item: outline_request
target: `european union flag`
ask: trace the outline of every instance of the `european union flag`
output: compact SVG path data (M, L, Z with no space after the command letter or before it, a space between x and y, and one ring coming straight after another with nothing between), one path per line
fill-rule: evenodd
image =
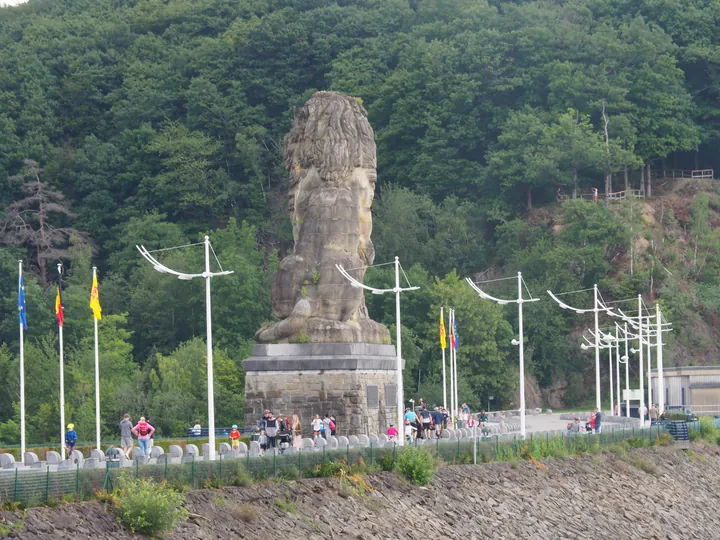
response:
M454 344L454 349L457 349L459 345L459 338L457 329L457 325L453 319L453 324Z
M18 299L18 303L19 321L25 330L27 330L26 310L25 291L24 280L23 276L20 276L19 283Z

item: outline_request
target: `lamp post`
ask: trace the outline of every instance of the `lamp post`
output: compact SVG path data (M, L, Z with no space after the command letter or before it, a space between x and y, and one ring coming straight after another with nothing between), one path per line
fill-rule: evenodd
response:
M595 340L594 344L595 350L596 406L600 411L601 407L600 374L600 359L599 328L599 311L612 313L612 309L601 305L598 300L598 288L596 283L593 287L594 297L592 309L579 309L562 302L558 297L549 290L547 292L556 303L563 309L568 309L580 314L594 312L594 321L595 331L594 336Z
M518 315L519 339L514 339L510 342L519 348L520 391L520 425L521 437L525 439L526 433L525 403L524 356L524 341L523 318L523 304L526 302L534 302L540 300L536 298L524 299L522 291L523 280L521 272L518 272L517 277L518 295L516 300L508 300L496 298L491 296L480 289L470 278L465 278L468 283L478 294L481 298L493 301L501 305L506 305L510 303L516 303L518 306Z
M221 272L210 272L210 252L212 248L210 243L209 236L204 236L204 242L205 268L204 272L197 274L191 274L175 271L162 264L152 256L153 251L149 251L142 245L136 247L143 257L152 264L155 270L161 273L166 273L177 276L179 280L191 280L195 278L205 278L206 314L207 354L208 402L209 460L215 461L215 433L214 388L212 339L211 294L210 278L233 274L235 271L224 271L220 266Z
M400 297L400 293L419 289L419 287L414 287L400 288L400 266L399 259L396 255L395 260L395 287L391 289L379 289L370 287L365 285L351 276L341 265L335 264L338 271L350 282L353 287L368 290L375 294L381 295L388 293L395 293L396 297L396 375L397 397L397 416L398 426L404 428L403 416L404 414L404 397L402 375L401 331ZM404 432L402 436L398 438L398 446L404 446Z

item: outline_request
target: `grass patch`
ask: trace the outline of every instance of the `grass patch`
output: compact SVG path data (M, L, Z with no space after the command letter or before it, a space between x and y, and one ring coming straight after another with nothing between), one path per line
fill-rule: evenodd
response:
M295 515L297 514L296 501L291 500L291 496L289 491L286 492L283 498L276 498L275 503L281 511L288 514Z
M259 511L254 507L248 504L240 505L235 504L228 507L228 511L234 518L246 523L250 523L256 520L259 516Z
M657 475L658 471L657 466L653 463L645 458L641 456L634 456L630 462L637 468L649 474Z

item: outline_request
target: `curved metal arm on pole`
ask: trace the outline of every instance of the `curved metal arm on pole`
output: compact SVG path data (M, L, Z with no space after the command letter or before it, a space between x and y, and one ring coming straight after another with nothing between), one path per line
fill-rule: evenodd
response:
M567 304L562 301L549 290L546 291L553 300L555 300L562 309L568 309L574 311L579 314L590 313L596 311L593 308L589 309L584 309L576 308ZM598 311L605 311L612 314L612 308L604 307L598 309Z
M370 287L357 280L350 275L341 265L337 264L335 266L342 275L350 282L353 287L360 288L370 291L374 294L380 294L400 292L417 290L421 287L396 288L388 289L379 289Z
M520 303L535 302L541 300L538 298L524 299L510 300L500 299L492 296L488 294L478 287L470 278L466 278L467 283L473 288L481 298L493 301L501 305L505 305L513 303Z
M177 276L178 279L189 280L195 278L200 278L213 277L233 274L235 271L227 271L192 274L180 272L174 270L164 265L152 256L144 246L140 245L141 246L136 245L136 247L140 253L146 260L152 264L155 270L162 273L166 273Z

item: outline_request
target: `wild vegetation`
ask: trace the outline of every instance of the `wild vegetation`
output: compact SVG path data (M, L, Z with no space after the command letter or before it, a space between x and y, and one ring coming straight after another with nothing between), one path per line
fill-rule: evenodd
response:
M57 337L52 309L57 262L65 264L66 418L73 420L82 441L93 437L92 319L88 304L92 265L99 267L103 319L100 324L103 435L114 438L122 412L149 415L161 435L179 435L196 417L205 420L203 284L175 280L142 263L134 245L155 249L193 243L209 233L223 266L237 273L214 281L215 358L217 422L242 423L244 378L240 362L249 354L254 332L271 317L269 291L277 260L291 248L291 229L285 210L285 177L280 148L294 110L318 89L340 90L362 100L377 135L379 180L373 220L378 263L399 255L411 282L423 290L403 297L403 330L407 392L438 402L441 396L437 320L440 305L457 307L460 395L476 409L495 395L494 408L513 406L517 384L513 311L479 301L461 278L488 269L492 279L522 271L533 295L587 288L598 282L607 301L640 294L660 302L675 325L667 361L704 362L715 354L713 323L720 311L716 186L665 184L661 172L674 168L718 168L717 5L700 0L574 0L566 3L535 0L31 0L19 8L0 8L0 376L11 390L0 394L0 445L18 442L17 259L25 260L28 313L26 354L29 442L57 439L58 399ZM585 358L572 335L582 322L541 301L526 310L528 369L543 392L552 388L567 405L584 401ZM616 191L641 184L666 197L604 206L577 201L554 206L557 192ZM194 247L160 254L169 265L190 270L202 267L202 250ZM391 298L369 297L370 315L392 327L395 309ZM367 274L374 285L391 283L391 272L381 267ZM511 294L500 281L491 291Z

